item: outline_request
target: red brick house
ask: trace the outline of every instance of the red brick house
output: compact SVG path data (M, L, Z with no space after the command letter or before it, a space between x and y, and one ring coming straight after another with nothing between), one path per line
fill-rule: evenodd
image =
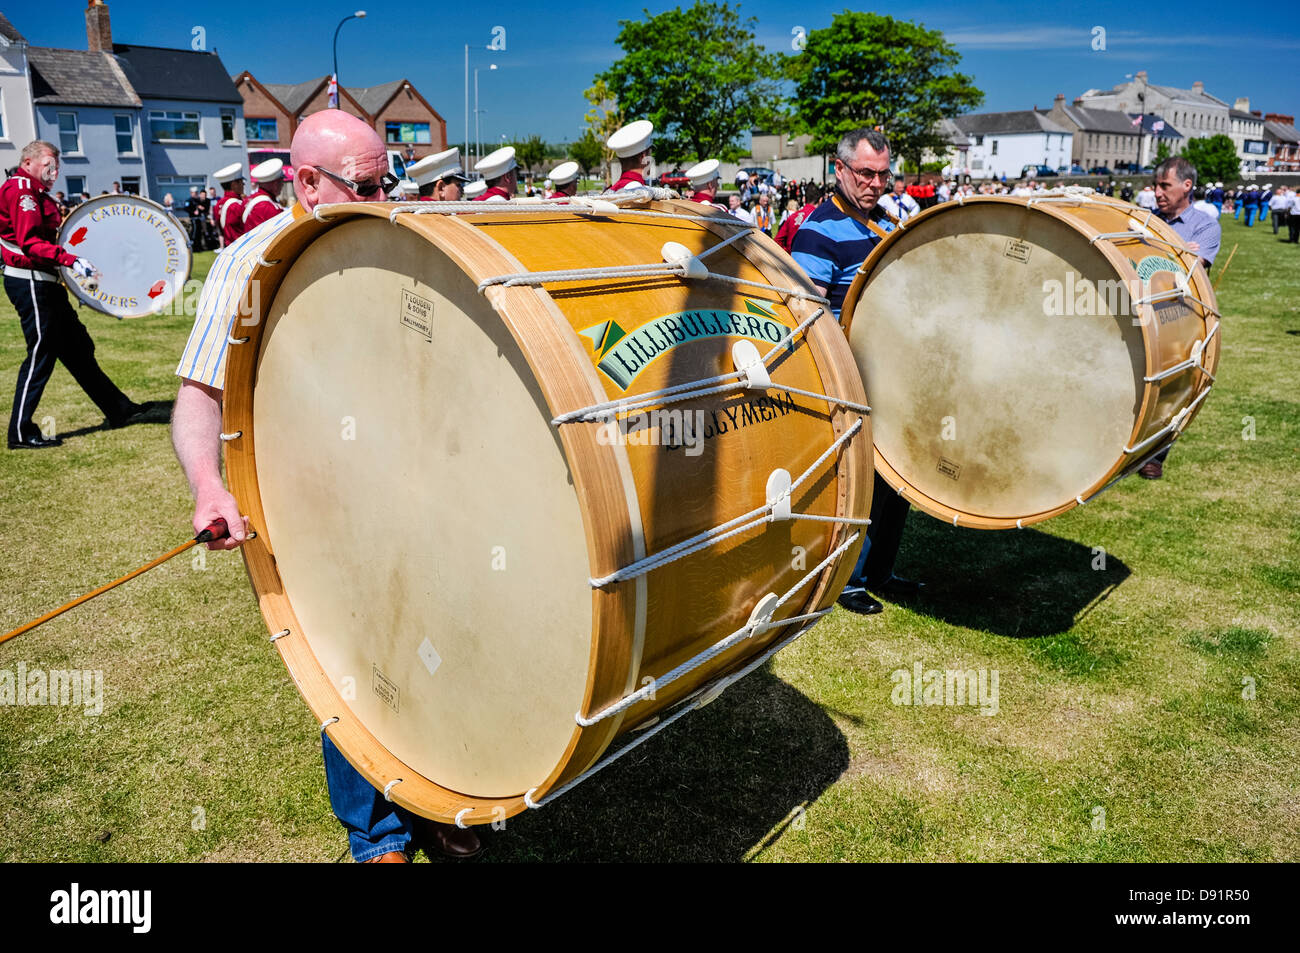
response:
M419 93L408 80L401 79L371 87L341 87L340 108L372 125L388 147L416 159L444 150L446 146L446 121ZM328 107L328 75L296 84L261 83L247 70L232 78L244 102L244 119L249 149L288 148L294 132L302 117Z

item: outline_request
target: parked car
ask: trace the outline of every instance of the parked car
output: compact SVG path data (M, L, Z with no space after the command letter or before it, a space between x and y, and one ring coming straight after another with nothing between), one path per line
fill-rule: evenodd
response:
M1021 175L1022 178L1037 178L1054 177L1058 175L1056 171L1045 165L1027 165L1022 168Z
M749 167L738 170L748 175L757 174L761 182L770 184L775 174L774 170L760 167Z
M1110 168L1103 166L1094 166L1089 169L1089 174L1110 176L1115 175Z
M675 189L679 191L688 186L690 181L679 166L670 172L664 174L654 181L652 184L662 187Z
M1074 164L1067 167L1062 167L1061 172L1062 174L1071 176L1086 175L1087 173L1085 168L1076 164Z

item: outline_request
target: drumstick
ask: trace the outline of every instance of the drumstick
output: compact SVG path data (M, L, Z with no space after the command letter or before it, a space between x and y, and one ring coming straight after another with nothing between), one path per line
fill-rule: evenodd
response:
M218 518L192 539L120 578L96 589L0 637L0 644L35 628L71 609L98 596L178 555L198 543L203 543L222 538L228 534L228 527L223 519Z
M1239 243L1235 243L1233 248L1219 275L1215 280L1212 287L1212 290L1216 290L1223 276L1226 272L1238 247Z

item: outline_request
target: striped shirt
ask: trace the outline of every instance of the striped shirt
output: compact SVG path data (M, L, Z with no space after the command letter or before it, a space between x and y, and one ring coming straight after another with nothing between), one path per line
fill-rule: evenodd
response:
M867 216L868 224L848 214L845 210L849 206L837 192L831 199L820 204L798 229L792 244L792 257L814 283L825 288L834 314L838 319L843 301L861 265L876 244L895 227L885 210L877 204Z
M224 389L225 362L229 336L241 304L246 300L246 288L251 274L266 247L288 224L305 213L299 205L295 205L291 213L285 211L249 230L220 252L207 276L200 296L194 325L176 371L177 376L220 389Z

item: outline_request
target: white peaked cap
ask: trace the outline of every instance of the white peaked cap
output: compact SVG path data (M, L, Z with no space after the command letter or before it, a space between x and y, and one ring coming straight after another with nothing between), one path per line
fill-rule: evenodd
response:
M718 170L721 163L716 159L706 159L687 170L686 175L690 181L691 186L697 188L706 184L711 181L720 177Z
M549 177L555 186L565 185L577 179L580 169L577 163L573 161L566 161L553 169Z
M622 127L609 137L606 143L607 147L616 153L619 158L626 158L645 151L648 147L654 131L654 125L649 120L638 120Z
M484 193L487 188L486 182L482 180L478 180L467 185L464 190L464 197L468 199L472 199Z
M283 176L283 161L278 158L271 158L253 167L250 174L252 179L259 183L265 183L273 181Z
M481 174L485 180L492 180L504 174L517 167L514 147L506 146L495 151L482 158L475 166L475 170Z
M236 162L221 169L214 173L214 177L218 183L225 184L243 177L242 172L243 168L242 163Z
M454 177L465 180L458 148L453 148L421 159L405 167L407 176L421 186L433 183L442 179Z

